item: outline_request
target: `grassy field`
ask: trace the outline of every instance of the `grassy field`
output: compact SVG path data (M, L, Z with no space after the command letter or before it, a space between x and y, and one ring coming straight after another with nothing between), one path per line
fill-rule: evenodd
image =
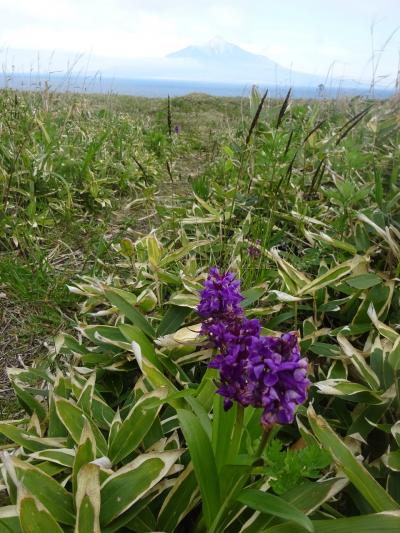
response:
M80 275L97 275L101 278L118 273L116 248L123 237L138 238L160 223L159 211L164 201L179 202L178 195L186 196L191 189L190 182L209 168L217 157L222 143L234 132L248 111L238 99L220 99L199 95L175 99L173 106L173 135L169 135L167 102L162 100L116 96L90 96L1 92L0 106L2 118L1 133L1 184L0 255L1 319L0 366L2 373L1 383L6 387L5 367L48 354L47 345L58 331L72 327L78 300L69 293L67 286Z
M53 531L70 531L76 521L77 532L100 523L103 531L247 531L398 531L400 527L400 335L398 331L400 320L400 131L399 98L383 101L365 99L297 101L263 98L255 88L248 99L219 98L196 94L169 100L126 97L0 91L0 419L15 419L0 426L1 447L18 455L15 465L3 457L0 490L7 513L0 514L0 527L27 532L27 517L34 516L35 532L47 525ZM209 268L215 265L240 277L246 316L259 319L265 336L298 330L302 354L309 359L310 396L291 425L275 425L264 439L257 408L222 410L221 397L215 394L218 372L206 367L213 353L198 334L197 297ZM124 467L130 487L141 474L152 484L121 506L106 492ZM151 461L150 452L166 465L161 476L151 464L143 475L135 461ZM68 513L45 499L58 485L60 498L71 499ZM111 461L96 473L81 466L104 455ZM86 517L77 483L78 476L93 510ZM51 447L71 450L63 457L43 453ZM85 438L93 443L94 453L86 451ZM84 426L74 425L80 414L86 421ZM28 443L26 435L34 436L35 446ZM130 434L124 432L137 416ZM34 492L39 479L43 493ZM122 484L112 489L123 495Z

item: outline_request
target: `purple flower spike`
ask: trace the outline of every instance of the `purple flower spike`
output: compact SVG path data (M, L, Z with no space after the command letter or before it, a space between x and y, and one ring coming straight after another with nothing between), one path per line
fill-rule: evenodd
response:
M293 423L296 405L303 404L307 397L307 390L310 382L307 378L307 360L301 357L296 333L286 333L279 337L261 337L255 340L250 348L249 353L247 371L249 392L252 397L252 406L265 408L261 419L264 425L270 425L276 423L282 424Z
M208 336L211 346L217 349L218 353L208 366L219 370L220 382L217 393L224 397L224 409L229 410L235 401L245 407L250 405L254 407L263 408L261 423L266 427L276 423L283 424L293 423L296 406L306 401L309 382L307 375L307 360L301 357L299 344L296 333L285 333L281 337L261 336L261 323L256 319L250 320L246 318L240 305L243 298L240 292L240 283L231 272L221 274L217 268L211 268L203 290L200 291L201 299L197 312L204 320L202 326L201 333Z
M221 275L216 267L210 269L208 277L204 284L204 289L200 291L201 300L198 309L199 315L204 318L218 318L225 319L239 317L243 316L243 311L239 303L244 299L240 293L240 282L236 280L234 274L230 272Z

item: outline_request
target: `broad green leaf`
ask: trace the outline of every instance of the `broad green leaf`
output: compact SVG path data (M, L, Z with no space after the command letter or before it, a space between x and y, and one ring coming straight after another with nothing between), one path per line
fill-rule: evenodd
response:
M370 367L366 362L364 356L344 337L338 334L337 338L338 342L344 353L349 358L356 369L358 373L364 380L372 390L379 390L380 386L380 382L378 377L374 371Z
M306 275L295 268L285 260L281 258L276 249L272 249L266 252L267 256L271 259L276 263L278 267L278 271L284 282L289 292L294 294L298 292L302 287L307 286L310 282L309 278Z
M132 340L132 345L134 350L135 356L143 376L147 378L154 388L158 388L165 387L168 391L168 395L172 395L178 392L177 388L173 384L165 375L162 371L161 371L145 357L143 356L142 351L140 345L136 342ZM184 400L178 399L171 401L171 405L174 407L184 406Z
M54 387L49 386L49 409L48 432L48 437L66 437L68 434L67 430L61 421L58 415L56 410L54 396L55 394L60 397L67 397L69 393L67 390L67 380L60 371L57 371Z
M108 439L108 446L110 450L110 448L112 443L120 428L122 424L122 422L119 409L117 410L115 414L114 418L111 424Z
M194 294L188 293L179 292L172 295L168 303L175 306L187 307L191 309L196 309L200 301L200 297Z
M322 417L316 414L311 404L308 408L308 417L313 431L317 438L321 443L331 454L334 459L353 484L369 503L374 510L378 512L398 509L399 505L395 502L385 490L371 475L361 463L359 463L350 450Z
M7 533L23 533L20 524L19 516L17 508L14 504L9 506L3 506L0 510L0 531Z
M316 510L325 502L330 500L343 490L348 483L347 478L339 477L316 482L305 481L287 492L281 498L293 505L307 515L311 514ZM270 527L280 521L278 518L256 512L250 517L242 527L241 533L257 533L268 530L267 526Z
M50 447L62 448L65 447L65 439L60 439L45 437L39 437L10 423L0 422L0 434L4 435L12 441L30 451L38 451L46 449Z
M64 449L50 449L44 450L31 454L30 457L40 460L48 461L64 466L68 467L72 467L74 461L75 453L75 449L62 448Z
M151 265L155 268L160 264L160 261L162 252L162 248L161 244L154 233L150 233L145 239L147 248L148 259Z
M134 460L123 467L113 474L105 481L101 487L101 508L100 519L102 526L105 526L128 509L141 498L145 496L149 490L166 476L181 454L183 450L173 450L166 452L142 454Z
M116 306L131 322L138 327L147 335L151 338L155 338L155 332L151 325L141 313L136 309L132 305L128 300L112 289L106 289L104 292L106 297L110 303Z
M211 443L197 416L188 410L178 409L177 413L180 424L188 446L194 470L199 486L202 497L203 512L206 523L209 527L218 513L220 505L220 493L219 482L216 464Z
M396 339L394 343L391 351L388 357L388 361L391 366L395 371L399 369L400 367L400 334L397 339Z
M273 295L278 301L286 303L295 302L299 302L303 300L305 298L294 296L285 292L277 290L272 290L268 292L270 293L269 294Z
M312 521L315 533L347 533L351 532L358 533L394 533L400 530L400 514L397 510L390 512L383 512L375 514L371 514L346 518L339 518L327 520L318 520ZM285 523L280 525L274 526L265 530L265 533L301 533L305 530L291 523Z
M92 406L92 401L94 392L96 376L95 371L86 382L81 392L77 401L77 405L87 416L91 416Z
M26 411L30 414L36 413L38 419L42 422L46 419L47 415L47 411L43 404L40 402L31 394L26 390L18 385L15 380L12 380L11 383L14 390L21 404Z
M163 268L172 262L178 261L195 249L208 245L212 242L208 240L196 240L186 245L175 251L169 253L162 258L159 264L160 267Z
M118 326L120 331L124 337L131 345L133 341L139 345L144 356L154 365L161 370L162 368L155 350L153 342L144 334L142 330L135 326L127 324Z
M39 499L29 496L23 496L19 502L19 511L21 527L24 533L63 533L63 529L59 525L48 509L41 505Z
M64 524L71 525L75 524L75 518L72 495L68 492L55 480L34 466L15 457L11 457L18 478L22 486L40 502L51 514L55 520Z
M157 305L157 297L152 290L147 288L143 290L141 294L137 298L137 305L140 310L144 313L149 313L154 310Z
M338 240L331 237L325 232L321 232L317 233L305 231L305 234L311 238L311 243L313 239L320 240L334 247L345 250L353 255L357 254L357 249L349 243L343 240Z
M87 419L86 415L70 400L63 398L55 398L57 412L59 417L69 432L73 440L78 444L79 444L85 420L88 420L95 438L98 451L99 451L100 455L107 455L107 444L105 438L97 426Z
M366 273L368 274L363 274L351 277L346 280L347 284L357 289L364 290L379 284L382 283L382 278L373 273Z
M239 495L237 499L240 503L258 511L262 513L270 514L295 523L301 526L303 530L313 532L314 528L310 519L295 506L282 498L269 493L254 489L244 489Z
M167 495L160 510L158 518L158 527L160 531L165 531L168 533L173 533L177 526L190 511L197 502L199 498L199 493L198 486L192 463L190 463L180 475L176 479L172 488Z
M398 342L399 334L392 328L379 320L375 309L373 304L371 303L368 309L368 315L374 325L381 335L386 338L393 343Z
M362 263L365 259L361 256L357 256L352 259L336 266L323 273L322 275L316 278L311 282L305 285L298 291L297 295L300 296L304 294L311 293L324 287L334 284L345 276L351 272Z
M216 389L215 381L216 381L218 377L218 373L216 369L207 368L199 385L196 392L196 398L204 408L207 412L211 409L215 395Z
M174 348L182 348L186 346L195 347L199 340L201 328L201 323L197 323L180 329L174 333L162 336L156 339L155 342L158 346L169 349Z
M86 464L78 471L76 499L75 497L76 507L76 518L75 533L100 533L100 495L99 466L92 464Z
M109 449L108 455L113 464L119 463L137 448L145 436L151 428L161 408L161 404L153 401L157 399L161 400L167 397L167 388L160 388L141 397L132 408L123 422L118 432L113 439Z
M382 459L385 465L392 470L396 472L400 472L400 451L398 448L397 450L391 451L385 456Z
M89 424L86 419L85 421L82 432L80 437L79 444L76 450L75 456L72 469L72 480L73 492L75 496L77 492L79 471L87 464L94 460L96 456L96 444L94 436Z
M397 444L400 448L400 420L393 425L391 429L391 433L396 441Z
M246 308L250 306L260 298L265 293L267 289L267 285L263 283L263 285L256 287L254 287L242 292L242 297L243 295L244 299L241 303L242 308Z
M162 336L176 332L181 326L185 319L190 313L192 311L190 307L186 307L174 306L172 304L164 315L158 327L157 332L157 336Z
M76 354L83 355L90 355L91 353L85 346L80 343L72 336L67 334L63 334L62 338L63 342L63 346L64 346L74 353Z
M382 399L380 394L372 391L366 386L343 379L327 379L329 380L320 381L313 384L321 394L326 394L332 396L337 396L344 397L348 400L356 402L363 401L374 404L382 404Z
M240 426L240 417L244 413L240 413L241 407L236 403L229 411L225 411L223 407L223 400L221 396L215 394L214 397L212 426L212 442L217 468L219 472L225 464L235 461L240 448L240 442L243 430ZM238 409L240 414L238 418Z
M2 454L1 460L2 460L1 470L2 480L4 482L11 504L17 504L18 489L20 488L12 458L6 450Z

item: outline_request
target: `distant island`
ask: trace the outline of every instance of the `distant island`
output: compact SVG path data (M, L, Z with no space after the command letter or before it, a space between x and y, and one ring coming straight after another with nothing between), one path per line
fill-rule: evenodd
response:
M192 45L169 54L162 58L124 59L93 56L82 70L79 60L74 63L67 53L42 52L39 71L29 63L28 51L16 50L9 54L8 63L12 63L13 69L3 63L3 72L7 72L0 79L0 86L8 86L21 89L39 89L46 83L56 90L99 92L112 92L131 95L160 97L169 95L178 96L194 92L202 92L213 95L224 96L244 96L254 84L270 90L270 96L282 97L289 87L293 89L293 96L303 98L366 95L370 95L370 86L351 79L345 79L300 72L286 68L266 56L252 53L218 36L201 45ZM384 98L393 94L393 90L380 86L375 88L373 97ZM58 68L63 61L65 68ZM56 59L58 69L53 66Z

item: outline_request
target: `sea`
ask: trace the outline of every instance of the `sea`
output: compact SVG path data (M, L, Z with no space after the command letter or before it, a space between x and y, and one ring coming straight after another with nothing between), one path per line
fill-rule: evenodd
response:
M155 98L183 96L193 93L201 93L214 96L237 97L247 97L254 85L242 83L230 83L164 79L143 79L109 78L96 75L92 76L84 76L48 74L34 74L4 73L0 78L0 88L6 87L21 90L41 90L46 89L57 92L69 92L99 94L116 94ZM360 96L378 99L383 99L393 96L395 90L379 87L371 88L363 85L358 87L324 85L315 87L296 86L292 87L291 97L299 99L330 98L352 97ZM257 85L261 93L268 89L268 96L274 98L284 98L290 87L281 85Z

